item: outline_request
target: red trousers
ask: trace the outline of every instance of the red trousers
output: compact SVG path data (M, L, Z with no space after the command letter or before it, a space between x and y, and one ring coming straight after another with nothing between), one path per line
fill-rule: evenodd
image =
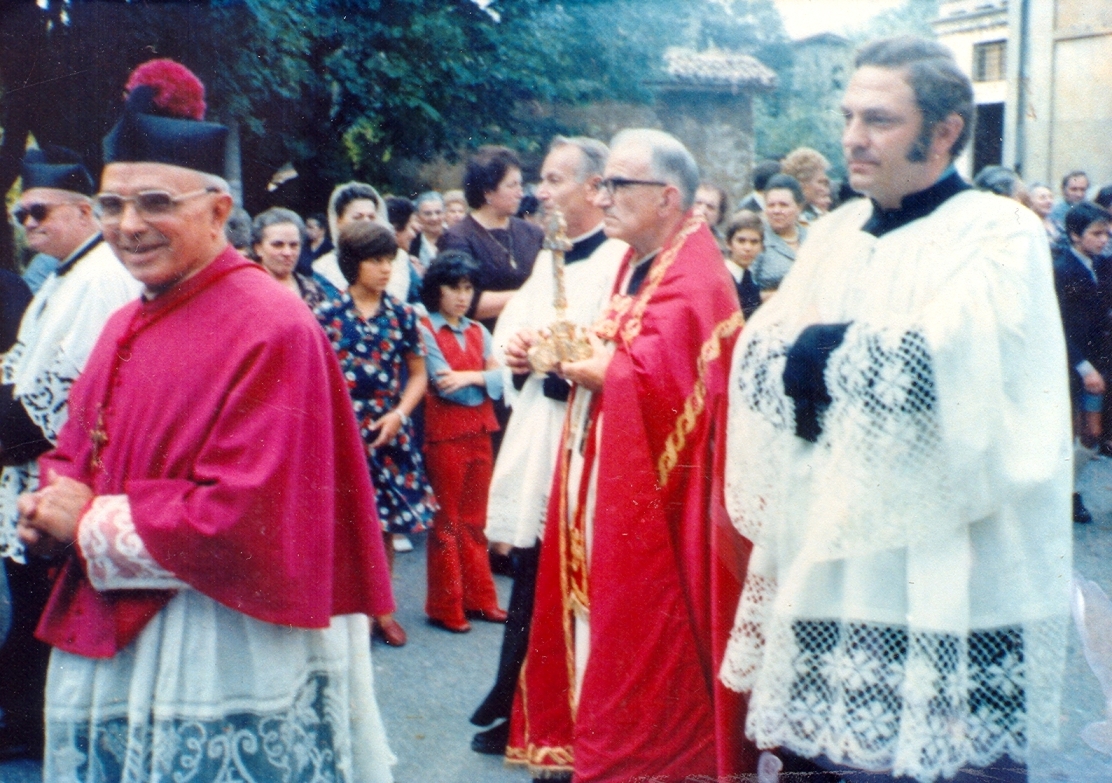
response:
M492 474L493 458L490 435L485 433L445 441L427 442L425 448L427 473L440 506L428 538L427 589L426 614L433 619L451 622L464 622L464 611L483 611L497 608L497 597L490 568L485 529L488 492Z

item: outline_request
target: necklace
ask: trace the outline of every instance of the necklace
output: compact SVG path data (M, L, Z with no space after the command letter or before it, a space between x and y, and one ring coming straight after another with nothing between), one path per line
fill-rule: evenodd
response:
M474 221L486 234L492 242L504 250L507 254L510 267L515 270L518 268L514 252L514 240L511 228L512 228L512 218L507 220L506 229L500 229L505 231L508 243L504 244L497 239L491 230L477 220Z

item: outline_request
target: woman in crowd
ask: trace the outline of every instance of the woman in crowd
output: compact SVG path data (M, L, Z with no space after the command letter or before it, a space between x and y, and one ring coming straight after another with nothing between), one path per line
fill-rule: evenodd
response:
M446 192L443 197L445 212L445 223L448 228L457 224L463 220L468 214L468 206L467 201L462 190L454 189Z
M340 298L317 311L346 376L376 493L378 514L384 530L388 560L393 558L392 535L425 530L437 509L410 417L426 392L425 352L419 336L415 311L386 291L398 247L392 230L365 219L341 227L337 237L337 260L348 286ZM376 617L376 630L389 645L400 646L406 642L405 632L392 616Z
M812 148L800 147L788 154L781 163L781 173L794 178L800 185L804 198L804 205L798 221L805 226L830 210L832 203L831 183L828 174L830 164L822 154Z
M765 215L767 226L764 235L764 249L752 268L753 277L765 298L778 288L782 279L793 263L797 252L807 233L806 229L800 222L800 215L806 202L800 183L791 176L780 174L769 179L765 195Z
M337 237L341 228L355 222L370 221L390 229L385 201L371 185L358 182L348 182L334 188L329 201L328 216L331 236ZM387 291L397 299L406 301L409 289L409 268L408 253L398 252L394 260ZM334 250L319 257L313 264L313 270L338 291L343 291L348 285L338 265L338 253Z
M421 233L421 225L416 205L410 199L396 196L388 196L386 199L388 219L395 233L395 237L399 247L399 252L405 252L408 266L409 284L405 299L406 303L419 305L421 280L423 276L423 268L417 258L410 253L410 247Z
M694 212L703 216L716 239L723 254L727 256L727 248L720 229L728 211L728 195L724 189L719 186L709 182L703 182L697 187L693 208Z
M1028 188L1028 194L1031 208L1041 219L1052 248L1061 238L1061 233L1050 215L1055 203L1055 196L1049 185L1039 182L1031 184Z
M439 250L462 250L475 259L479 267L474 279L476 298L469 313L490 329L508 300L529 276L536 256L542 246L544 234L540 228L515 216L524 194L520 161L514 152L505 147L483 146L467 162L464 178L464 192L472 212L460 222L448 229L438 242Z
M502 376L497 360L493 357L490 333L480 324L465 317L473 296L472 276L478 271L475 262L463 252L445 251L432 262L422 284L421 299L429 314L420 321L420 332L428 354L427 366L431 388L425 404L425 447L429 476L440 504L428 542L426 614L432 624L458 634L470 631L469 618L504 624L508 614L499 607L488 555L486 534L487 501L493 466L491 434L499 429L492 401L502 397Z
M297 273L296 267L305 236L305 227L300 217L293 211L276 206L261 213L254 220L251 227L251 254L273 278L299 295L311 309L315 309L327 299L323 286L311 277Z

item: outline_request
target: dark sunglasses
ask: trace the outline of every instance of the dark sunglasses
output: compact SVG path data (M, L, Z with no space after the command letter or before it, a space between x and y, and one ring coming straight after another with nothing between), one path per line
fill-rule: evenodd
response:
M26 224L28 218L32 218L38 223L43 223L54 208L71 202L65 202L49 204L35 202L27 205L20 205L13 209L11 213L12 217L17 224L22 226Z

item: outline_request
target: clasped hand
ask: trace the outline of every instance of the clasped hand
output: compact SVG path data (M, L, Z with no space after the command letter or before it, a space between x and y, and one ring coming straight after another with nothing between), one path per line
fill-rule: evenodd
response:
M71 478L59 476L51 471L47 485L38 491L24 494L19 497L17 507L19 513L18 532L21 541L31 552L41 555L56 554L74 541L79 520L94 493L90 487Z

